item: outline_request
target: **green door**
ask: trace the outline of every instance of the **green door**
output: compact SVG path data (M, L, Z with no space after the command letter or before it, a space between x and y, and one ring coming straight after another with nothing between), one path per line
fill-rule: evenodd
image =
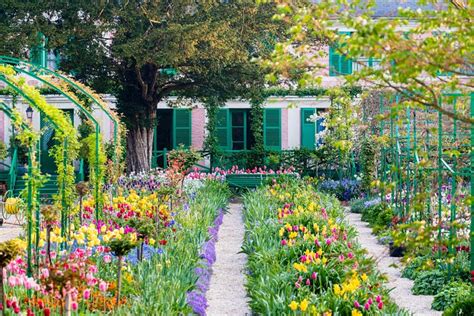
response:
M50 154L51 150L56 143L54 140L55 131L50 122L47 118L41 115L41 128L42 132L40 145L41 147L40 159L41 165L41 169L42 173L54 174L58 173L54 159ZM74 109L64 109L63 112L70 117L72 124L74 121Z
M310 118L315 112L315 109L303 108L301 110L301 148L315 149L315 142L316 126L315 122L311 121Z

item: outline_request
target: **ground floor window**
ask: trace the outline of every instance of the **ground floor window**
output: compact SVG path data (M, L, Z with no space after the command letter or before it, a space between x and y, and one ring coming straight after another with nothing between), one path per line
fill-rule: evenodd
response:
M216 131L218 143L222 150L230 150L234 151L247 150L252 148L255 142L250 128L251 124L250 111L249 109L220 109L217 114Z
M174 149L181 145L188 147L191 145L191 126L192 122L190 109L157 109L157 120L154 132L153 153L153 166L157 166L164 167L164 152Z

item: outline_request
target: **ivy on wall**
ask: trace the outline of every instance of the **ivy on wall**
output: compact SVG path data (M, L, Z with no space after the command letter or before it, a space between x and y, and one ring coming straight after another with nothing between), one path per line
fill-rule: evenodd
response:
M250 128L255 142L252 148L254 152L254 157L256 165L263 165L265 156L264 137L263 133L264 117L264 113L263 104L265 100L262 94L258 94L252 96L250 100L251 107L250 112L251 121L250 122Z
M220 150L219 148L217 135L216 131L217 125L217 116L220 105L218 98L211 96L202 101L206 110L207 119L206 128L207 132L208 132L204 141L203 149L210 156L211 162L211 169L213 166L213 160L215 156L219 154Z

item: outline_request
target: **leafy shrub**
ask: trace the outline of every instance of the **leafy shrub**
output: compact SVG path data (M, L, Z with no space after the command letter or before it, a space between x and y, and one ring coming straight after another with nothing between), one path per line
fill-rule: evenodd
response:
M378 203L368 207L363 210L362 215L362 220L368 222L373 229L375 234L383 230L390 225L393 215L391 208L385 203ZM369 203L365 203L366 205Z
M412 289L413 294L418 295L436 295L441 290L443 286L447 281L447 276L442 272L438 270L429 270L431 271L426 271L419 273L416 277L414 281L414 285Z
M446 309L447 307L464 300L468 299L471 295L471 287L469 284L462 282L451 282L443 287L441 291L435 296L431 307L435 310L442 311Z
M460 301L450 308L447 309L443 314L443 316L465 316L474 315L474 295L472 295L468 298Z
M341 180L328 180L322 181L318 188L325 193L334 194L340 201L348 201L358 197L361 195L361 189L360 182L356 180L345 179Z
M421 257L416 257L409 262L402 271L401 275L403 276L401 277L407 278L413 281L416 277L422 270L423 265L426 263L427 257L425 256L419 256Z

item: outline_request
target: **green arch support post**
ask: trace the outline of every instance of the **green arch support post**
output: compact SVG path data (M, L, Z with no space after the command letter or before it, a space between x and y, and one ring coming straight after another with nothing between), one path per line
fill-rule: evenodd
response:
M100 187L99 178L99 170L100 166L99 155L99 151L100 142L99 144L100 127L98 122L90 112L68 94L55 85L44 79L32 72L26 70L20 67L12 66L15 71L26 74L39 81L58 92L79 108L81 112L85 114L95 125L95 155L96 169L95 171L97 176L96 177L94 185L95 203L96 210L100 209L99 208L99 185ZM0 57L0 59L0 65L2 62Z
M28 220L27 227L28 240L27 249L27 275L31 277L32 275L32 223L31 221L33 213L33 189L32 184L30 178L27 185L27 216ZM40 227L40 216L39 209L37 206L35 214L35 232L36 236L35 249L35 255L38 256ZM8 116L12 122L16 122L18 123L13 111L4 102L0 101L0 110ZM33 152L31 148L29 148L28 153L28 173L32 175L33 168L35 168L32 163ZM20 129L25 130L31 131L30 126L23 122L20 122Z
M13 90L17 93L23 98L31 105L35 107L41 114L45 115L48 120L53 126L55 130L59 130L64 133L60 128L48 114L42 111L36 104L33 100L14 84L7 79L3 74L0 74L0 81L4 82ZM61 236L64 237L66 232L66 228L67 220L65 212L66 205L65 186L64 180L61 190L61 199L62 203L61 216ZM66 171L68 161L67 160L67 147L68 137L66 136L64 140L63 149L65 151L64 155L63 166Z

